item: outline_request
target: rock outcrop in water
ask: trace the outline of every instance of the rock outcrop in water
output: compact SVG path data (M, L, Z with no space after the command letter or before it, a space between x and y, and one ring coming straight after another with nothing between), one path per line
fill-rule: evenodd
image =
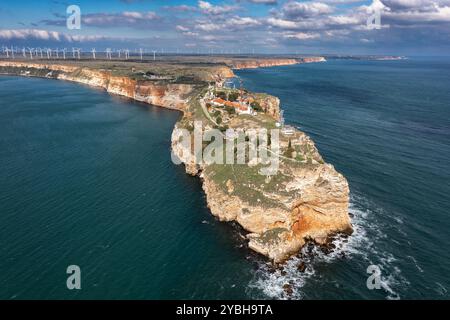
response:
M185 156L192 150L186 150L180 142L178 131L174 130L172 137L172 150L185 164L187 173L201 177L208 205L213 215L224 221L237 221L248 233L249 247L279 263L299 251L306 241L312 240L319 244L326 243L329 237L337 233L351 233L352 229L348 213L349 189L346 179L329 164L324 162L311 139L305 134L297 130L289 139L295 151L295 161L287 157L281 161L279 174L268 179L257 174L254 167L245 165L230 167L194 163L191 158ZM74 65L62 65L58 63L37 63L0 61L0 73L5 74L42 77L72 81L102 88L108 92L154 105L183 111L183 118L176 124L176 128L191 126L194 119L199 116L199 98L207 83L212 81L221 82L226 78L233 76L232 70L222 66L212 68L195 81L185 75L179 81L152 81L145 79L135 79L126 75L114 75L111 71ZM265 124L271 124L280 118L280 102L278 98L268 95L255 95L256 100L265 112ZM298 63L296 59L268 61L264 58L263 61L243 64L238 61L233 65L237 68L248 68ZM229 122L229 127L257 127L262 125L259 121L237 117ZM281 147L286 148L288 143L287 139L281 139ZM314 59L303 62L324 61L319 57Z

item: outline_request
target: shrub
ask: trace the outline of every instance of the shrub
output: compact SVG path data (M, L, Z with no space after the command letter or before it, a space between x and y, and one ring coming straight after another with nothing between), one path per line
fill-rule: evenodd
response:
M255 101L251 103L251 107L254 108L252 109L258 112L262 112L263 110L261 106L258 102Z
M226 93L222 91L216 91L215 94L215 96L221 98L225 100L227 99Z
M291 139L289 139L288 146L284 154L285 158L286 157L292 158L292 155L295 150L294 150L292 146Z
M232 107L226 106L225 109L229 114L235 114L236 112L234 108Z
M231 101L236 101L238 99L239 95L237 92L233 92L228 95L228 100Z

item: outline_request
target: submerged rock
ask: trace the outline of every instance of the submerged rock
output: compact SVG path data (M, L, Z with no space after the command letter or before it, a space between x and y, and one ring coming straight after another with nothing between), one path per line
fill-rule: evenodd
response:
M306 264L303 262L301 262L297 267L298 271L301 271L299 272L304 273L306 270Z
M283 289L286 294L286 295L291 296L292 296L293 292L293 289L291 284L284 284L283 287Z

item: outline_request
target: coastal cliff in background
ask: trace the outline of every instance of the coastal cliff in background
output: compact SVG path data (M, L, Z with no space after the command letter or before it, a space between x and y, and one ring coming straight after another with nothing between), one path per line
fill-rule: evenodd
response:
M296 59L268 59L254 60L248 59L250 60L235 60L227 63L231 68L236 69L249 69L265 67L281 66L297 64L300 62Z
M203 121L205 130L215 127L205 115L204 96L210 83L222 84L225 79L233 76L231 68L248 68L299 63L297 59L277 60L261 59L260 63L235 61L230 67L221 65L213 66L193 65L181 66L155 65L135 63L111 63L95 64L86 62L82 65L78 63L67 64L0 61L0 74L6 74L39 77L72 81L102 88L108 92L158 106L183 111L183 117L176 125L172 135L172 150L184 163L188 174L197 175L202 179L208 205L213 215L224 221L237 221L248 233L249 247L277 262L281 262L299 251L306 242L310 240L324 245L336 233L351 233L352 229L348 213L349 189L346 179L329 164L324 162L313 142L306 134L296 129L287 137L280 137L280 146L283 151L278 172L275 176L267 177L259 174L260 164L234 165L197 164L185 156L191 151L184 148L177 129L182 128L192 130L195 121ZM280 102L278 98L265 94L247 93L263 111L256 117L232 116L227 123L229 128L274 128L280 117ZM303 63L325 61L318 57L303 61Z
M222 60L223 62L233 69L239 70L240 69L250 69L266 67L283 66L305 63L325 62L327 60L323 57L303 57L305 58L293 59L266 58L262 59L241 59L243 60L236 59L230 60L228 59Z
M114 75L113 70L101 69L97 69L86 67L81 67L74 65L64 65L49 63L38 63L20 62L0 61L0 74L7 74L34 77L39 77L71 81L105 89L109 93L115 94L157 106L184 111L187 104L187 100L195 89L200 85L192 81L185 83L176 81L177 79L173 78L174 81L167 81L172 79L165 76L153 75L149 76L136 69L135 74L143 79L138 79L128 76ZM212 70L207 76L200 75L198 80L202 84L203 81L215 81L233 76L233 72L229 68L223 67L218 67Z

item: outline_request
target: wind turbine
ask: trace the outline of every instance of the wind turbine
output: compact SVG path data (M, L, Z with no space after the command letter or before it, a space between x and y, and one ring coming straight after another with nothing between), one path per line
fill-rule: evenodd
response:
M112 56L111 58L111 48L107 48L106 51L106 57L111 60Z
M15 58L14 53L14 49L12 45L11 48L11 56L13 60Z
M156 58L156 50L151 51L153 52L153 59L155 62Z
M118 52L118 57L120 60L121 56L121 49L119 49Z
M129 49L125 49L125 59L128 60L129 58Z
M26 58L26 51L24 47L23 46L22 51L23 57Z
M50 59L51 55L51 49L47 48L46 53L47 51L47 59Z
M94 61L96 58L96 50L94 47L91 51L93 56Z
M65 48L62 50L63 54L63 58L65 61L66 57L66 50L68 49Z
M28 48L30 56L30 59L33 59L33 53L34 49L32 48Z
M142 48L139 49L140 57L141 62L143 59L143 52Z
M56 48L55 51L57 59L59 59L59 50L60 49Z
M7 47L3 47L3 51L6 53L7 58L9 58L9 48Z

